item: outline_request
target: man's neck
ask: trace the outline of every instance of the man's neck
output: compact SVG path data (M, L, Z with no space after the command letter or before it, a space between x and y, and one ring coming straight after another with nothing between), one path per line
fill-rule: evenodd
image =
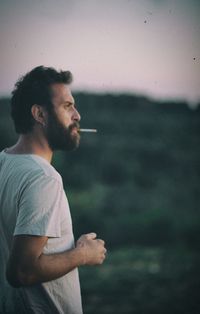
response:
M19 139L15 145L7 149L6 152L10 154L34 154L39 156L45 159L50 163L51 163L53 155L53 153L48 144L44 139L45 138L39 138L39 139L31 134L27 134L23 135L20 135Z

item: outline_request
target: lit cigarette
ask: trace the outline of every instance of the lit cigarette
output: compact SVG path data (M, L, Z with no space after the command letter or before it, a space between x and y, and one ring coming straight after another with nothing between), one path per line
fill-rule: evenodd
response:
M79 132L87 132L96 133L97 131L97 129L79 129Z

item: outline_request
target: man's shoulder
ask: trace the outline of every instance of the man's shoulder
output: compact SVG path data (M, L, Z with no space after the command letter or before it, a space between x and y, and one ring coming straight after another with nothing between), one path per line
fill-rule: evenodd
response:
M16 155L6 154L2 152L0 154L0 159L4 165L4 166L7 170L5 171L15 176L26 177L26 179L28 178L32 178L36 176L43 176L51 178L58 181L62 184L62 180L60 175L56 170L48 161L41 157L37 155L29 154Z
M53 178L58 181L61 182L62 182L61 176L60 175L57 171L48 161L41 157L36 155L32 155L30 156L32 168L33 172L34 171L40 172L45 176Z

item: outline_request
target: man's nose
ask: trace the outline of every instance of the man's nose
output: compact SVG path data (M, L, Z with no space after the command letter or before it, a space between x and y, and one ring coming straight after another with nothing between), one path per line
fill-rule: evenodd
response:
M75 107L74 109L73 118L74 120L79 122L81 119L81 117L77 109Z

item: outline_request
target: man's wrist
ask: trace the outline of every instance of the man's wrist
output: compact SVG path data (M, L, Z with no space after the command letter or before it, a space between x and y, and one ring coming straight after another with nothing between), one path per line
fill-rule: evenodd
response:
M74 247L76 248L74 249L77 255L78 267L81 266L85 265L86 263L85 253L85 249L83 247L79 246L76 246L78 247Z

